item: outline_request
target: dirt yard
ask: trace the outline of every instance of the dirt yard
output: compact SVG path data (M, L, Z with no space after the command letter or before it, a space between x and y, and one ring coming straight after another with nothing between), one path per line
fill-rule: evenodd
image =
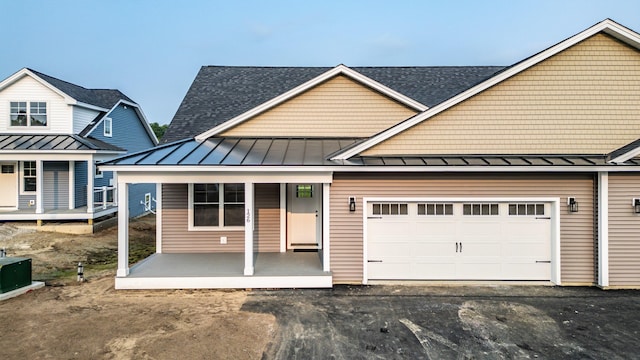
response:
M116 264L117 235L115 227L93 235L70 235L37 232L5 225L0 227L0 247L5 247L9 256L32 257L34 279L46 282L46 287L0 303L0 317L2 325L0 340L1 359L178 359L259 359L277 327L274 315L243 312L239 309L245 301L247 291L185 290L132 291L116 291L113 286ZM131 222L131 263L154 251L155 218L148 217ZM76 266L79 261L84 262L86 282L76 283Z

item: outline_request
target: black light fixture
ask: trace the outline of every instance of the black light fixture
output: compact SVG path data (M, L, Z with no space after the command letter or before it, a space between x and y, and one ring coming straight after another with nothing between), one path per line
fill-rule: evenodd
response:
M633 198L632 200L632 204L634 208L634 213L639 214L640 214L640 198Z
M567 201L568 209L569 212L578 212L578 204L575 198L576 197L568 197Z
M355 197L349 197L349 211L351 212L355 212L356 208Z

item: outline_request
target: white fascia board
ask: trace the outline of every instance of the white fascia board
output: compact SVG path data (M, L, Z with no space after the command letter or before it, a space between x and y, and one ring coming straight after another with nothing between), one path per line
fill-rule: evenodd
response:
M28 69L27 68L23 68L7 78L0 83L0 91L16 82L25 76L29 76L31 77L44 86L53 91L65 99L66 104L74 105L77 104L77 100L73 98L59 89L38 76Z
M112 155L122 154L122 152L111 152L91 150L83 151L70 151L32 151L28 152L22 151L23 152L15 151L0 151L0 161L31 161L35 159L38 159L46 161L83 161L94 158L97 154Z
M600 32L604 32L640 49L640 34L607 19L562 42L551 47L519 63L450 99L374 136L354 147L338 153L330 160L346 160L404 131L492 87L555 55Z
M634 149L627 152L609 161L611 163L620 164L625 162L639 155L640 155L640 146Z
M413 166L396 167L392 166L286 166L279 167L275 166L222 166L218 167L192 166L156 166L134 165L100 165L104 171L111 171L137 173L149 172L162 173L192 173L196 172L215 173L308 173L335 172L359 172L368 173L372 172L387 173L460 173L468 172L477 173L513 172L518 173L526 172L555 173L561 172L582 173L590 173L602 171L615 172L640 172L640 166L491 166L431 166L427 167Z
M284 93L244 113L221 124L195 137L196 141L201 142L212 136L225 131L253 117L278 105L338 75L344 75L373 89L395 100L420 112L425 110L429 107L396 91L341 64L326 72Z
M71 105L73 105L84 108L101 112L105 112L109 111L109 109L100 107L90 104L76 101Z

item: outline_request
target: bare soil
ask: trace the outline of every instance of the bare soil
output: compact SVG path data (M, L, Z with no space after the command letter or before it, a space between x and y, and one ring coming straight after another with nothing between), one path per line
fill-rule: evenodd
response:
M0 339L1 359L259 359L277 327L274 315L239 311L247 296L247 291L192 290L116 291L113 286L116 266L117 232L114 227L93 235L69 235L53 233L41 233L5 225L0 228L0 247L5 247L9 256L32 257L34 278L45 281L46 287L0 303L1 334ZM131 263L145 257L154 250L155 218L147 217L131 222ZM76 267L79 260L85 264L86 282L76 283Z

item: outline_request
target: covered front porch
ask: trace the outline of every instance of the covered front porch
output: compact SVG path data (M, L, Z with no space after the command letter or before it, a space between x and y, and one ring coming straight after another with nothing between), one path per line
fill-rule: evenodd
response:
M254 253L254 265L255 271L252 276L244 276L244 253L172 254L157 253L131 267L128 277L116 277L116 289L163 289L186 288L257 288L266 287L289 288L326 288L332 286L332 276L330 272L324 271L318 252L287 252L283 253Z
M333 278L330 268L329 211L330 183L333 176L329 173L305 173L273 174L238 172L202 171L187 173L130 172L118 171L118 203L126 203L129 184L156 182L156 253L137 264L128 264L129 241L127 209L118 212L118 268L115 283L116 289L254 288L332 288ZM194 214L195 201L198 197L196 189L209 189L206 184L215 186L215 194L220 193L220 223L199 228L198 222L203 220ZM304 225L311 223L309 233L318 243L294 241L294 234L298 234L302 217L292 216L292 197L311 200L317 195L316 206L305 207ZM235 189L242 189L242 198L234 198L234 211L227 213L223 204L228 194L225 186L230 184ZM230 226L225 222L230 219L237 222ZM242 204L238 211L237 204ZM296 184L313 184L303 186Z

